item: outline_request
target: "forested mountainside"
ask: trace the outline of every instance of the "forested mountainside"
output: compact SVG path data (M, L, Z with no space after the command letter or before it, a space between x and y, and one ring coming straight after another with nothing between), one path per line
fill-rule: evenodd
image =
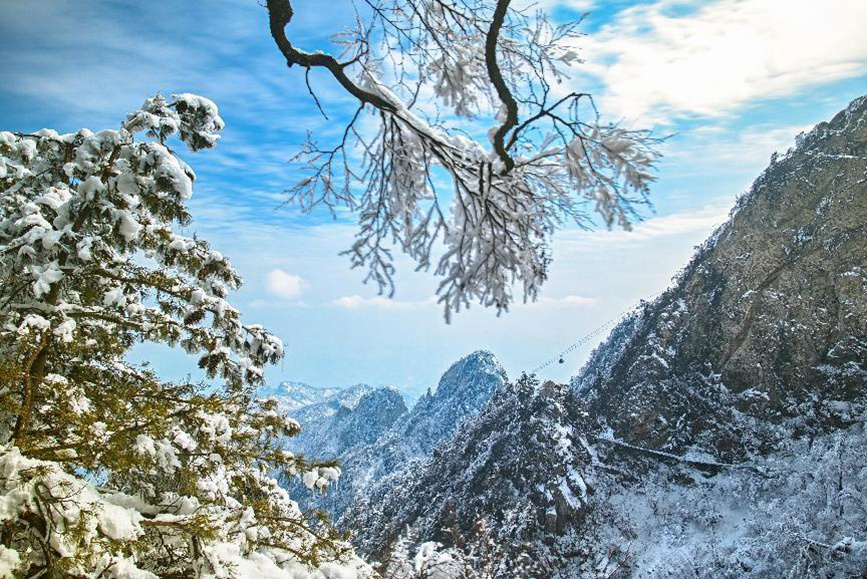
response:
M409 411L401 394L391 387L368 391L354 404L344 403L334 412L326 412L335 401L326 401L296 409L290 414L303 425L301 433L291 441L294 449L312 459L338 459L342 473L338 484L326 494L311 494L298 483L293 486L293 498L308 507L325 510L338 520L356 496L382 477L397 472L416 469L418 462L428 458L436 445L448 438L465 418L476 414L506 381L505 372L491 352L477 351L454 363L442 376L435 391L427 391ZM336 400L345 395L338 394Z
M355 543L373 558L385 558L400 536L417 543L433 540L464 548L490 536L512 553L529 553L538 577L857 577L867 572L867 438L864 431L867 376L867 98L860 98L832 119L798 138L796 147L773 161L733 209L729 220L704 244L667 292L620 323L569 385L541 384L531 376L503 386L477 417L468 420L423 463L382 479L354 503L341 522L356 532ZM510 577L517 557L503 556L493 563L497 577ZM473 529L484 518L489 533L480 539Z

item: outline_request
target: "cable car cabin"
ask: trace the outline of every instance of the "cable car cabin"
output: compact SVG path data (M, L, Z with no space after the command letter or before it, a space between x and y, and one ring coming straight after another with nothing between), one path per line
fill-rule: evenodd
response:
M562 364L564 364L565 361L563 357L560 357L559 359L559 363Z

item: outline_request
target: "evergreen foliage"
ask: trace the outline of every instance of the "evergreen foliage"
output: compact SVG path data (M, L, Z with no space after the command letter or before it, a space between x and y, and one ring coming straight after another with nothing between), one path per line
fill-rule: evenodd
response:
M166 143L175 135L193 152L215 146L224 123L212 101L191 94L150 98L116 130L62 134L46 129L34 134L0 133L0 537L0 578L13 577L359 577L368 572L326 522L304 515L276 481L278 476L302 476L309 487L324 489L339 473L332 465L309 464L285 449L283 440L299 431L295 422L277 412L276 402L256 399L255 388L263 382L262 367L283 358L283 343L259 325L247 325L225 298L243 282L228 260L201 239L179 235L176 230L192 221L187 207L195 175ZM163 343L193 353L212 384L162 381L153 370L128 363L124 355L138 342Z

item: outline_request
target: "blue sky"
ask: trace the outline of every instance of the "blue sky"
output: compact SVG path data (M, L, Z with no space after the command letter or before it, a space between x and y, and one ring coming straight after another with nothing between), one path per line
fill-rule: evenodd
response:
M589 10L580 47L586 63L574 71L572 83L583 89L592 88L606 118L672 135L666 142L653 194L654 212L632 232L563 230L555 238L552 272L538 304L518 305L504 317L476 306L447 325L432 298L437 280L399 259L398 292L392 301L378 296L338 253L350 245L354 230L351 215L337 222L323 214L303 215L291 208L276 209L296 173L288 162L309 129L326 138L342 128L338 121L353 105L325 76L313 76L317 91L333 121L324 121L307 94L300 71L287 70L268 33L266 12L255 0L171 1L71 0L6 0L0 30L5 79L0 90L0 130L104 128L114 126L153 93L192 92L210 97L218 104L227 126L217 149L185 157L199 175L192 204L195 230L233 261L247 282L234 300L250 322L263 323L286 342L288 355L283 365L267 370L268 380L294 379L321 386L343 386L359 382L395 386L415 394L433 386L450 363L474 349L493 350L512 377L539 364L636 301L662 290L763 167L774 150L785 151L797 133L830 116L867 90L867 2L786 0L645 1L544 0L540 4L560 19ZM351 3L298 1L292 36L303 48L323 48L349 12ZM136 357L149 360L169 379L195 373L195 360L160 347L137 349ZM563 380L576 373L589 351L588 345L543 375Z

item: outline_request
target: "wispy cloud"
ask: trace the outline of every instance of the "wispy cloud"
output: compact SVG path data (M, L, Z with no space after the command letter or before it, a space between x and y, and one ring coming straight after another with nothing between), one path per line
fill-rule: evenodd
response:
M556 252L573 252L600 251L603 247L618 246L641 245L653 240L690 234L703 233L709 234L716 226L722 224L727 218L730 208L730 203L706 205L699 209L679 212L646 220L636 225L631 231L617 230L582 231L567 231L560 233L555 242Z
M595 305L597 301L595 298L577 295L568 295L561 298L545 298L541 301L545 303L549 302L558 305L562 305L568 307L583 307Z
M707 124L694 128L690 133L688 142L675 139L670 146L666 146L664 153L668 160L682 160L687 165L700 166L707 163L740 165L757 163L761 166L768 163L773 152L783 153L795 145L795 138L799 133L810 130L813 124L802 124L787 126L764 124L742 128L733 128L724 124Z
M826 0L819 5L814 0L717 0L709 3L692 0L661 0L624 9L608 24L582 42L588 69L606 84L604 111L630 117L662 121L684 114L711 116L726 115L752 101L795 94L807 88L862 74L867 62L867 39L863 26L867 19L867 2L848 0Z
M544 296L541 297L530 305L534 307L569 309L576 308L584 308L594 306L598 304L598 300L596 298L579 295L567 295L559 298L555 298Z
M351 310L371 309L392 311L409 310L413 310L430 307L436 305L438 299L434 296L423 300L411 301L406 301L391 299L380 296L366 298L359 295L353 295L340 297L332 301L332 304L338 307Z

